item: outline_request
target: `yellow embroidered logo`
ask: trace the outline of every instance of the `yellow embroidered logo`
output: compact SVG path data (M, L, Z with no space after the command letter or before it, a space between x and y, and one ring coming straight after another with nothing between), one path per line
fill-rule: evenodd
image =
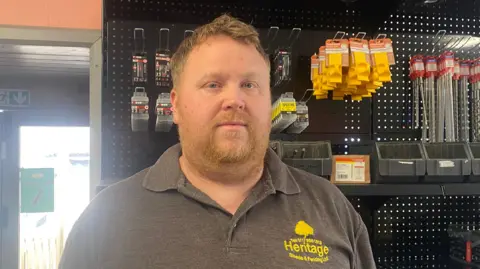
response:
M312 227L304 221L299 221L295 227L295 233L302 237L292 238L288 240L284 240L284 245L285 249L288 253L290 258L302 261L311 262L315 262L324 263L328 261L329 248L321 241L313 238L314 234L314 228Z

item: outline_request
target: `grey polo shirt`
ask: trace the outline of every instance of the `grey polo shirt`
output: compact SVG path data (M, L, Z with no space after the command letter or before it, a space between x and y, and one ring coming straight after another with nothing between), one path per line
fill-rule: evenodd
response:
M126 269L149 268L229 268L312 268L335 269L371 269L375 268L366 228L357 212L336 187L324 179L285 165L272 150L268 150L265 160L266 168L263 176L233 216L210 198L190 184L181 171L178 160L181 154L181 145L175 145L166 151L155 165L125 180L103 190L90 204L74 226L67 241L59 269Z

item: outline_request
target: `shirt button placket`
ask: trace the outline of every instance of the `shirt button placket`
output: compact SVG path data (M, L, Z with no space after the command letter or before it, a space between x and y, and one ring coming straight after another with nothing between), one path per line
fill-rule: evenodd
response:
M232 226L229 231L227 239L227 244L226 248L227 246L227 251L231 250L230 249L231 244L233 239L233 235L234 231L237 226L237 222L234 222Z

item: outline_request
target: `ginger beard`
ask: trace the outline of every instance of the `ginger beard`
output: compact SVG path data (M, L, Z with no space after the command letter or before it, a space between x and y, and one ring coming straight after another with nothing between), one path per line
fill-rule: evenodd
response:
M239 113L233 112L222 116L221 119L215 120L214 123L207 127L197 127L195 132L186 126L179 125L179 129L180 141L185 151L189 151L196 156L202 156L201 160L202 164L216 167L221 165L238 164L242 164L259 158L263 158L267 150L270 130L270 126L266 126L262 128L255 127L245 116L240 116ZM246 123L246 126L232 129L227 128L217 125L227 121L241 121Z

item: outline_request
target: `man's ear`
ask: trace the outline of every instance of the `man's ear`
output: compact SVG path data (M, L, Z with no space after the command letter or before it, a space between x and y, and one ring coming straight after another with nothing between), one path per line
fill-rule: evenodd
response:
M173 122L176 124L178 124L179 118L179 114L178 116L177 110L178 104L177 106L178 100L178 98L176 89L173 89L171 90L170 99L172 106Z

